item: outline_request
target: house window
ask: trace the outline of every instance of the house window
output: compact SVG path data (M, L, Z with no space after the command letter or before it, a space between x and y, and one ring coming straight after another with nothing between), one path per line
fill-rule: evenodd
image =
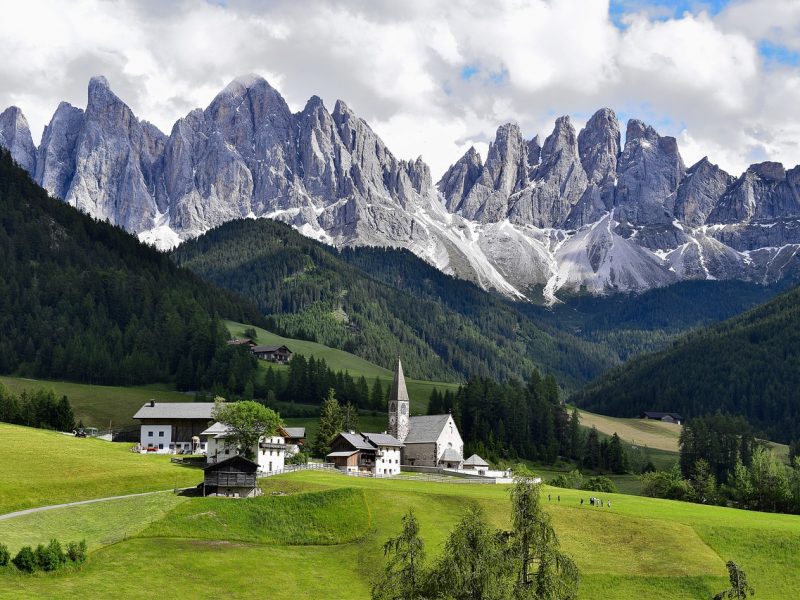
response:
M148 431L148 437L153 437L153 431Z
M159 437L164 437L164 431L159 431L158 434Z
M164 447L163 443L159 443L159 449L163 449Z

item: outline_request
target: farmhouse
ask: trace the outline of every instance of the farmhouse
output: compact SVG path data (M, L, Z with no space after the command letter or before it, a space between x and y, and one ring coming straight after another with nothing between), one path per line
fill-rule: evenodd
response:
M287 452L287 446L285 442L284 430L280 429L276 435L269 437L262 437L256 446L251 449L255 456L258 470L264 473L280 472L284 469ZM206 461L211 464L226 461L230 458L238 455L238 449L226 442L230 432L228 426L221 423L216 422L199 435L205 445Z
M399 359L390 393L388 407L389 426L388 433L403 443L401 463L413 466L424 466L457 469L461 468L463 461L463 441L451 414L418 416L410 417L410 401L404 377L401 361Z
M212 420L213 403L164 403L151 400L142 407L133 417L141 423L140 436L140 448L145 452L188 454L205 453L205 444L200 438L200 434L207 429Z
M642 419L659 420L663 422L675 423L680 425L683 421L683 417L676 413L672 413L652 411L646 411L640 414L639 418Z
M241 456L234 456L208 465L204 468L203 496L250 497L260 495L260 489L257 485L257 478L258 464Z
M254 346L251 351L257 358L278 364L286 364L291 360L292 353L286 345L273 345L271 346Z
M366 472L377 476L394 475L400 472L400 464L402 443L394 437L386 433L358 433L352 431L340 433L331 444L332 451L327 455L326 459L342 471L349 472Z

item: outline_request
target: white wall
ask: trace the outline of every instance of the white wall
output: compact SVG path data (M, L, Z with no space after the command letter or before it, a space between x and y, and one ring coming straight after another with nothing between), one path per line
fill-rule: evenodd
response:
M464 458L463 454L464 448L464 444L457 427L451 415L447 423L444 428L437 441L437 458L440 458L441 456L447 448L453 448L460 454L462 462Z
M383 455L376 458L375 471L375 475L382 476L386 476L398 474L400 470L401 455L400 448L379 446L379 450Z
M140 444L142 448L145 452L148 447L154 447L158 453L169 453L172 440L172 427L169 425L149 425L141 425Z
M266 473L284 470L286 454L285 449L281 449L257 448L259 470ZM279 436L275 436L270 438L261 438L261 442L277 444L284 444L284 438Z

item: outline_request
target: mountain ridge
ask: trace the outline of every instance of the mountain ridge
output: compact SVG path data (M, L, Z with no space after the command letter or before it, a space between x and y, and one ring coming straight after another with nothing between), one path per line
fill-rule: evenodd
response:
M301 111L292 113L283 97L259 75L234 78L205 109L194 109L175 123L168 135L135 116L101 75L90 79L86 111L61 103L36 149L22 111L13 106L0 114L0 144L51 193L97 218L109 220L139 235L140 239L167 249L232 219L262 216L287 222L307 236L338 246L381 246L407 248L439 269L512 297L554 303L566 294L642 291L690 279L732 279L770 283L800 275L800 166L788 170L778 163L758 163L736 178L704 159L686 168L674 137L664 136L640 120L628 120L624 147L615 111L600 108L578 133L567 116L557 118L551 135L526 140L515 123L501 125L485 159L471 148L434 184L424 160L398 160L370 127L339 99L330 113L318 96L312 96Z

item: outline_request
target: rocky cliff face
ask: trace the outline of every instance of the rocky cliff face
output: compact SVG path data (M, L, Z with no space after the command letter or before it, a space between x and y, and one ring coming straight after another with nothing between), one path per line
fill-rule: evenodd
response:
M289 222L307 235L338 245L378 245L408 248L445 271L512 296L556 300L559 292L643 290L689 278L734 278L770 282L800 272L796 257L800 244L800 166L787 171L778 163L753 164L738 180L705 159L686 170L674 138L662 136L640 120L628 122L624 149L620 143L620 126L612 109L600 109L578 133L568 117L560 117L542 145L537 136L527 141L516 124L501 125L484 161L472 148L448 170L435 186L422 158L410 161L396 159L378 136L341 100L330 113L319 97L312 97L302 111L293 114L280 94L259 76L244 76L233 81L204 109L196 109L177 121L168 136L136 117L101 76L90 80L86 110L61 103L36 148L22 112L13 106L0 114L0 143L48 191L98 218L107 219L160 246L169 247L233 218L269 217Z

